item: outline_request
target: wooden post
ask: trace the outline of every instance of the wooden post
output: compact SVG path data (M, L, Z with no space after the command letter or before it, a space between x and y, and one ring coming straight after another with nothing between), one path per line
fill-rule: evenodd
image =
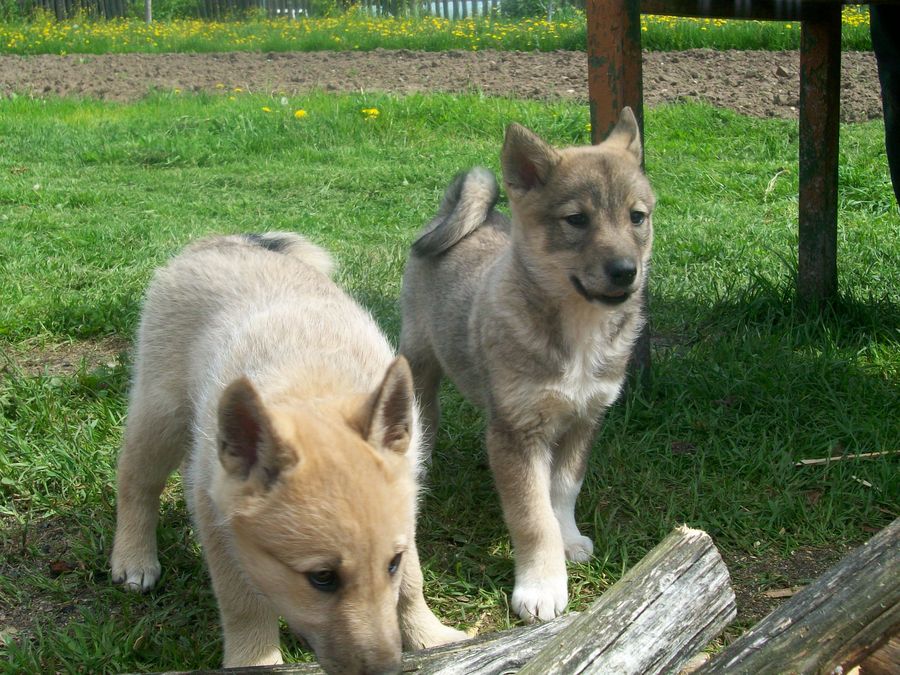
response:
M841 15L840 3L824 2L804 10L801 32L801 64L799 142L800 146L799 199L799 242L797 292L801 301L814 305L833 298L837 293L837 212Z
M639 0L588 0L586 4L587 22L588 87L593 143L600 143L613 128L623 107L630 106L636 117L643 137L642 72Z
M643 143L647 143L644 133L642 95L642 59L640 25L640 0L586 0L587 24L588 89L593 144L601 142L613 128L623 107L630 106L635 114ZM649 297L645 287L644 303L647 322L635 346L632 361L632 368L638 371L644 384L649 384L651 360L650 344Z
M846 673L888 644L892 636L900 635L900 517L864 545L854 550L817 580L768 616L698 671L698 675L734 673L774 674L781 673Z

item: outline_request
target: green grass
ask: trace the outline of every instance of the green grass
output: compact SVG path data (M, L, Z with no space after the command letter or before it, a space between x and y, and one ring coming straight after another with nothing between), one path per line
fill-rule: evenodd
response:
M193 238L210 233L297 229L332 250L341 265L340 281L376 315L392 340L398 335L398 280L413 233L432 214L451 175L476 163L496 169L504 124L516 119L558 144L587 143L585 107L462 96L314 96L289 100L161 95L130 105L68 100L0 100L0 340L5 358L0 386L0 608L6 670L101 672L215 667L221 658L217 612L176 480L165 496L160 531L161 587L141 598L110 586L106 565L114 526L114 467L125 411L129 356L64 372L50 366L42 373L20 365L65 342L74 350L114 335L127 340L135 329L141 295L152 270ZM598 546L591 563L570 566L573 609L585 606L680 522L709 531L728 560L745 555L778 562L798 548L834 553L861 542L900 513L897 456L796 469L798 459L898 449L896 412L900 407L900 232L886 167L880 122L842 127L839 258L842 298L820 316L794 303L797 200L797 124L747 118L696 104L650 109L646 118L648 172L659 196L651 296L655 342L652 386L629 394L610 411L594 450L577 517ZM481 416L448 386L444 392L445 418L419 526L429 601L446 621L491 631L512 625L506 598L512 587L511 550L484 458ZM290 657L309 658L288 641ZM375 120L360 111L373 106L381 112Z
M432 51L493 49L508 50L584 50L586 46L586 25L584 13L577 11L560 12L552 22L542 18L512 19L493 17L453 21L432 17L372 17L352 11L338 17L286 20L208 21L185 19L157 22L149 26L139 19L96 21L80 18L59 23L45 14L30 22L0 25L0 54L39 54L152 52L291 51L401 49ZM773 22L642 16L642 46L648 50L679 50L698 47L721 49L798 49L800 38L799 22ZM843 13L842 46L848 50L871 50L867 6L848 6Z

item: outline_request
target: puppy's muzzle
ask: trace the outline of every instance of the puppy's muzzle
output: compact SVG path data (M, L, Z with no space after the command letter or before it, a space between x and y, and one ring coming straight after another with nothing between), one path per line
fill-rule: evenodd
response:
M575 275L570 276L571 282L578 293L590 302L597 302L609 305L615 305L620 304L628 299L636 289L634 285L638 272L637 263L631 258L624 257L610 259L603 264L599 274L587 275L581 278Z

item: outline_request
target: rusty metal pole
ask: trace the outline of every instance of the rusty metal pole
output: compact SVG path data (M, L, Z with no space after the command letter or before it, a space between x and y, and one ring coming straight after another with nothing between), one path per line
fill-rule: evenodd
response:
M640 28L640 9L639 0L588 0L586 4L587 28L588 82L593 143L598 143L604 139L614 125L622 108L627 105L632 108L637 118L643 139L641 39Z
M640 0L586 0L588 81L592 135L592 142L596 144L602 141L614 126L623 107L630 106L635 114L643 142L644 138L642 95L642 63L640 17ZM644 293L645 312L649 318L634 349L632 364L640 373L644 385L649 383L651 361L650 346L649 297L645 286Z
M816 3L814 7L804 7L801 34L801 73L799 139L799 239L797 293L802 303L817 305L837 296L837 211L840 71L841 5L837 3Z

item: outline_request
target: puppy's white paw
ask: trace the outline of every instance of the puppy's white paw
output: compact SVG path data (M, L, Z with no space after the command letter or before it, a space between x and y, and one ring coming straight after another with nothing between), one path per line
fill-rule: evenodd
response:
M588 537L579 535L565 541L565 551L566 559L573 562L581 563L589 561L592 557L594 548L592 540Z
M514 590L511 601L512 608L520 618L528 623L539 621L548 621L563 613L567 603L567 579L564 575L562 578L554 578L537 581L517 581Z
M428 609L423 609L418 616L407 623L401 617L401 631L403 635L403 644L405 650L418 650L452 643L469 639L473 637L465 632L443 625Z
M425 647L431 647L448 644L470 639L472 636L465 632L449 627L441 625L440 630L431 631L427 637Z
M112 581L117 584L122 584L126 589L139 592L145 592L151 589L157 582L161 574L161 566L156 556L146 557L118 555L114 552L112 557L111 572Z
M284 662L279 646L268 646L256 644L243 644L233 645L227 646L223 664L225 668L263 667L280 665Z

